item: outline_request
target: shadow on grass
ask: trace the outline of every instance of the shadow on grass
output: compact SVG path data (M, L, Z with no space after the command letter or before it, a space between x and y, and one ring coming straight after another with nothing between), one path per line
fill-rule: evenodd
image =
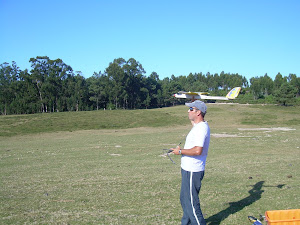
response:
M267 186L263 185L265 181L260 181L255 184L256 185L251 185L252 189L248 191L249 194L250 195L236 202L229 202L229 207L225 209L214 215L213 215L206 219L207 224L210 225L218 225L230 215L242 210L245 207L250 205L260 199L263 192L262 187L271 187L282 188L286 185L285 184L281 184L276 186Z
M264 182L265 181L261 181L252 186L253 188L247 192L250 194L250 195L236 202L229 202L229 207L225 209L214 215L213 215L206 219L207 224L212 225L218 225L230 215L242 210L245 207L250 205L260 199L263 192L265 191L262 189Z

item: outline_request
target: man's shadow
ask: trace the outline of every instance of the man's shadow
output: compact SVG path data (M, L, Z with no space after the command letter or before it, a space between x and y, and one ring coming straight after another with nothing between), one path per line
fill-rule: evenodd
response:
M265 181L260 181L255 184L252 189L248 191L250 195L236 202L229 202L229 206L225 209L214 215L213 215L206 219L207 224L212 225L218 225L229 216L241 210L245 207L250 205L261 198L261 196L264 191L262 189L264 182Z

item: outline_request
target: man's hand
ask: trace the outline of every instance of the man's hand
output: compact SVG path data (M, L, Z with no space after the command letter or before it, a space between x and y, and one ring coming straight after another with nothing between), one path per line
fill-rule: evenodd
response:
M177 155L181 155L179 153L180 148L181 150L180 146L175 147L177 148L171 148L173 154Z

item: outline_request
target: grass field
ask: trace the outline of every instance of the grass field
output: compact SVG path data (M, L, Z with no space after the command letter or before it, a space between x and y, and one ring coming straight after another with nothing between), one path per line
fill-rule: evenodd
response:
M187 106L177 106L168 108L145 110L128 110L81 112L7 116L0 116L0 224L180 224L182 212L179 200L180 184L180 157L173 156L176 166L163 154L162 149L173 147L184 140L190 129L190 124L187 117ZM268 210L299 208L300 196L300 107L291 107L227 104L209 104L206 118L211 128L211 142L203 184L200 195L202 210L209 224L235 225L252 224L247 220L248 215L258 216Z

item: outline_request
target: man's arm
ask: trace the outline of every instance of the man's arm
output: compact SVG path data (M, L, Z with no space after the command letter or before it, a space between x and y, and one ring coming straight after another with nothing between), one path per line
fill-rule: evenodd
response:
M190 149L180 149L180 146L175 147L177 148L171 148L171 149L175 155L180 155L179 151L181 150L181 154L183 155L194 156L201 155L203 150L203 147L197 146L194 147Z

